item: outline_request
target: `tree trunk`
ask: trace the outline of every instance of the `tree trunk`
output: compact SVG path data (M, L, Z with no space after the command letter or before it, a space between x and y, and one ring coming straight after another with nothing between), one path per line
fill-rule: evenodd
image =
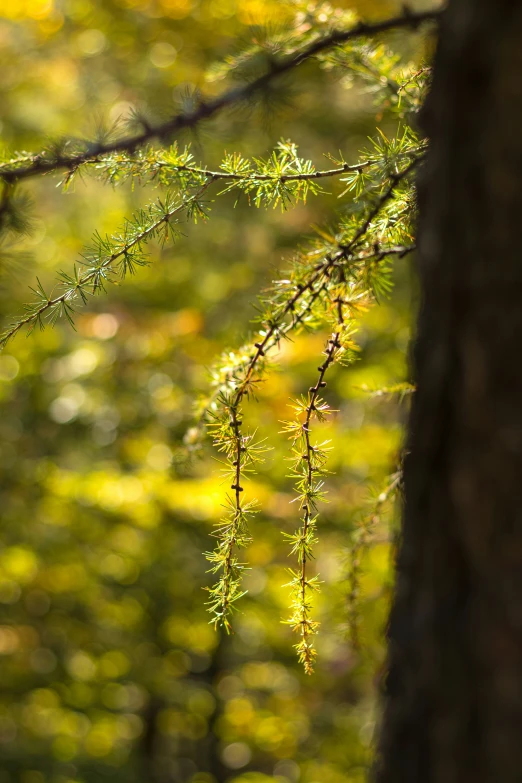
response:
M441 27L431 92L422 121L432 144L420 184L419 269L422 298L414 356L417 389L409 424L405 470L405 504L397 567L397 586L389 625L389 667L376 773L377 783L513 783L522 781L522 252L520 240L522 225L522 0L451 0Z

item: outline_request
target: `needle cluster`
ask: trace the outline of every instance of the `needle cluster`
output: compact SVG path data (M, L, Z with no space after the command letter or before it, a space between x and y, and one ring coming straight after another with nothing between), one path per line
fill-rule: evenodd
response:
M316 655L313 639L320 624L311 617L311 594L319 589L318 575L310 576L306 565L314 558L313 549L317 541L316 532L318 503L325 500L324 477L328 473L326 465L329 448L329 441L318 442L312 439L312 422L323 422L333 412L329 405L320 395L327 385L325 378L331 365L340 360L351 360L356 349L352 339L352 329L345 321L343 300L339 297L336 302L338 313L337 329L328 341L325 349L315 385L310 388L307 395L293 401L291 405L294 412L294 419L284 422L283 432L287 432L292 444L292 464L291 477L295 479L297 498L301 513L300 527L292 534L284 534L291 548L291 554L296 556L298 569L290 569L292 602L290 618L286 621L301 638L295 646L299 658L307 674L312 674Z

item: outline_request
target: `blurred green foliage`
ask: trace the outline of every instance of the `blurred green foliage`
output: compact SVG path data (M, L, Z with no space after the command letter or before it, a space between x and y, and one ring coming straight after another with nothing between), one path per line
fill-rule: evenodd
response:
M190 782L357 783L365 779L371 759L377 685L384 655L382 633L390 588L390 517L377 521L361 575L361 648L355 650L348 636L349 553L352 532L398 466L403 410L394 396L373 397L366 391L405 381L412 292L406 260L397 262L393 296L366 314L358 340L362 355L354 367L332 369L327 400L338 413L322 427L334 448L329 458L328 499L320 517L317 567L324 585L317 601L319 662L314 678L306 677L294 658L291 630L280 621L288 615L288 550L281 533L294 531L296 513L280 421L288 417L288 400L311 385L325 335L305 334L283 346L277 367L248 407L247 418L274 447L249 488L263 508L252 526L244 598L231 637L214 632L205 609L210 534L222 511L224 486L211 448L189 456L183 438L193 424L195 396L208 388L208 368L225 348L241 345L257 295L315 224L329 224L343 183L328 182L328 193L288 212L250 210L232 193L212 205L212 222L189 227L176 246L151 246L152 264L96 300L76 318L76 332L63 323L27 339L19 335L0 356L2 547L0 554L0 783ZM214 64L236 53L263 29L276 30L294 13L292 2L245 0L4 0L0 7L0 118L3 141L10 149L35 149L62 135L91 135L135 107L160 120L188 103L210 75L210 90L222 88ZM376 113L372 95L331 77L327 69L307 65L268 110L227 114L183 138L204 161L221 161L224 149L266 157L281 137L291 138L318 167L325 152L355 161L367 135L391 121ZM64 195L50 176L23 187L33 197L31 233L2 249L0 308L4 317L16 310L36 276L51 285L56 270L69 267L94 230L113 232L128 214L144 203L148 191L126 184L116 189L86 178ZM393 40L407 62L420 60L424 45L421 37L397 35ZM398 10L396 3L360 1L356 10L369 17Z

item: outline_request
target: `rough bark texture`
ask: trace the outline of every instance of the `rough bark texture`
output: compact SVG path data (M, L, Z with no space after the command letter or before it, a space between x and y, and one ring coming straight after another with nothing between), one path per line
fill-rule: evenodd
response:
M380 759L376 774L377 783L513 783L522 781L522 13L522 0L451 0L441 27L431 94L422 121L431 141L429 158L420 182L419 271L423 298L413 364L418 388L410 420L405 471L405 506L398 558L397 588L389 628L389 671L385 688L385 709L380 738Z

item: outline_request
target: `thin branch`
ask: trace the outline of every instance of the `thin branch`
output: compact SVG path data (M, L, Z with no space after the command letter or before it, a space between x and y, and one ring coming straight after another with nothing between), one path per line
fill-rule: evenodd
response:
M227 515L220 521L216 534L218 546L206 555L212 566L210 570L219 575L217 583L210 588L209 610L213 615L213 622L230 630L229 616L235 608L235 602L244 594L241 590L241 577L245 567L238 559L238 551L248 543L247 516L253 512L251 503L245 504L242 500L244 474L250 470L260 449L259 444L252 444L252 435L244 435L242 427L242 405L244 398L253 392L266 364L266 353L303 320L304 315L332 284L332 275L338 276L343 285L347 283L345 265L357 263L354 251L365 234L370 231L375 218L387 204L398 186L414 168L412 163L390 178L390 184L377 200L349 242L327 252L317 262L313 262L301 281L288 281L289 293L276 308L263 317L258 339L249 353L223 377L201 417L207 419L215 444L226 455L225 472L232 480L233 497L227 497ZM329 407L318 398L319 390L326 385L324 375L341 350L347 350L351 342L345 330L343 307L357 309L363 302L348 302L340 291L334 300L337 312L337 325L333 339L329 341L316 386L309 390L307 401L297 403L297 408L306 415L306 422L287 422L284 427L294 441L294 451L297 461L294 472L298 480L298 488L303 518L302 528L291 537L294 552L298 552L299 572L291 571L293 596L293 614L288 622L302 637L296 648L307 673L312 673L315 651L311 637L316 633L317 623L310 618L308 591L317 587L317 577L307 578L306 567L315 539L315 519L311 515L321 497L322 482L316 480L316 476L324 472L325 455L321 447L310 442L309 433L312 415L321 420ZM390 254L405 255L411 250L406 246L382 248L375 243L360 255L364 261L371 259L379 260ZM304 298L304 308L298 306Z
M283 183L297 181L311 181L324 178L339 176L345 173L355 171L361 170L370 166L378 161L378 159L369 159L355 164L345 164L341 167L325 170L317 170L312 172L296 173L286 175L268 174L259 174L254 171L248 172L243 174L239 173L235 174L222 171L215 171L208 169L187 165L182 165L174 166L167 163L159 163L157 168L165 168L177 171L184 171L202 176L211 177L216 180L239 181L243 181L251 179L256 182L271 181L278 181Z
M100 273L109 270L118 259L126 257L132 249L148 239L155 234L162 225L167 223L177 214L187 209L190 205L198 200L212 183L213 179L209 178L197 193L171 209L167 209L162 216L152 223L117 250L107 256L101 264L85 274L78 277L73 287L68 287L61 295L54 297L49 297L45 295L43 303L35 308L30 306L27 316L15 322L0 335L0 348L4 347L24 326L28 326L31 330L38 324L42 325L42 319L48 312L61 307L64 315L70 320L72 308L70 303L80 295L85 300L86 293L83 289L92 282L95 290L100 289ZM37 292L43 297L44 293L39 283Z
M439 9L421 12L414 12L406 8L402 14L379 22L371 23L361 22L347 30L334 30L328 35L315 41L292 55L272 64L271 69L246 85L230 89L213 99L201 101L193 111L178 114L166 122L155 126L146 126L142 132L131 137L107 143L91 143L84 152L70 155L58 155L54 157L46 157L45 153L35 155L27 165L9 169L0 170L0 177L6 182L14 182L31 177L63 169L74 171L84 163L97 161L105 155L119 151L133 153L140 147L154 139L163 140L185 129L193 128L200 123L237 104L249 100L274 81L321 52L363 36L374 36L393 29L406 28L414 29L426 22L437 21L443 12Z
M350 565L348 577L349 590L348 599L349 618L348 622L351 641L354 649L360 649L361 644L359 630L359 621L358 600L360 592L360 580L362 568L361 562L370 545L372 533L381 520L383 510L386 505L396 494L400 489L403 478L402 469L398 469L391 477L391 481L385 489L381 492L372 506L370 512L363 517L358 527L358 535L350 552Z
M318 369L319 375L314 386L309 389L306 403L298 403L294 406L300 414L304 411L305 421L289 422L286 428L293 442L295 461L293 474L297 479L297 485L302 513L301 526L294 535L284 536L292 542L292 554L297 554L299 568L298 572L291 572L293 577L290 584L293 592L292 615L287 622L300 636L300 642L295 645L300 661L304 666L305 673L312 674L316 655L313 639L319 625L310 615L311 611L310 592L319 589L317 576L310 578L307 574L307 562L313 558L313 546L317 541L315 537L317 502L323 499L322 482L315 479L325 474L326 452L323 445L311 443L311 423L313 418L323 420L332 410L319 396L320 391L326 387L325 375L342 347L341 338L344 326L343 301L340 297L337 302L338 322L337 330L328 341L323 354L325 358Z
M264 324L266 335L261 345L264 357L280 344L281 340L301 324L312 306L325 289L324 283L317 288L313 288L312 295L306 303L306 307L299 313L295 313L295 306L310 289L302 286L280 312L280 320L274 321L270 327ZM195 430L199 432L203 430L203 426L209 410L223 391L232 383L237 375L242 369L246 369L249 378L245 381L245 387L250 382L255 372L256 367L262 355L257 345L256 350L252 352L246 368L243 361L230 369L226 376L205 403L191 431L193 439L197 439ZM413 245L382 247L369 253L361 253L350 260L355 263L373 260L379 262L390 256L396 256L402 258L415 251L417 246ZM326 276L333 268L345 259L341 253L336 255L331 265L325 267L323 261L315 267L315 273L309 281L314 285L321 276L321 271ZM293 320L283 325L282 321L290 312L294 316Z
M393 195L398 184L406 178L423 160L423 155L415 158L400 172L394 175L388 174L391 181L389 186L379 198L354 236L346 246L341 246L342 251L350 253L355 249L360 241L367 233L372 223Z

